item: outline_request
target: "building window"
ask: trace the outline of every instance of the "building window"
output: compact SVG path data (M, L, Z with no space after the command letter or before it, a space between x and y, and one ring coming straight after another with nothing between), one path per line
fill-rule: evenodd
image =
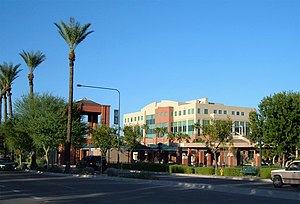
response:
M134 117L134 121L136 121L136 117Z
M215 113L213 114L217 114L217 110L212 111Z
M198 109L198 114L202 113L201 112L201 109L199 107Z
M183 110L183 115L186 115L186 110Z
M240 114L241 113L237 111L236 113L239 117Z
M186 121L183 121L182 125L183 127L183 133L186 133L187 130Z
M181 111L179 111L179 116L181 116Z
M140 116L138 116L138 121L140 121Z
M125 124L126 122L126 117L125 119Z
M209 125L210 121L208 120L203 120L203 126L205 126Z
M141 120L143 120L143 116L141 116Z
M224 115L227 115L227 110L225 110L223 111Z
M191 113L189 108L188 111L188 115L192 114Z
M235 111L232 111L232 115L235 115Z
M133 118L131 118L131 122L133 122Z
M222 114L222 110L220 110L219 109L218 114Z
M194 114L194 109L195 108L191 109L191 113Z
M241 112L241 116L244 116L244 112Z
M208 114L208 109L204 109L204 114Z
M178 132L182 132L182 122L178 122Z
M175 116L177 116L177 111L173 112L175 113Z

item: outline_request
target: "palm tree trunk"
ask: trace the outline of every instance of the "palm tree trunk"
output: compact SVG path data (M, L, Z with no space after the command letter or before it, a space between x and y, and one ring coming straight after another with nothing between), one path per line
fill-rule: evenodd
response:
M2 102L3 96L1 93L0 100L0 125L2 122Z
M28 74L29 85L30 89L30 96L32 99L33 95L33 83L34 75L32 72Z
M68 113L67 132L67 136L65 152L65 161L66 167L65 172L68 173L69 173L70 169L70 159L71 141L71 137L72 119L72 115L73 97L73 83L74 71L74 67L75 55L74 50L71 50L69 54L69 65L70 69L69 84L69 94L68 109Z
M4 122L7 122L7 97L5 93L4 96Z
M8 100L9 112L10 120L12 120L13 116L12 105L11 94L12 96L11 92L11 88L8 88L7 92Z

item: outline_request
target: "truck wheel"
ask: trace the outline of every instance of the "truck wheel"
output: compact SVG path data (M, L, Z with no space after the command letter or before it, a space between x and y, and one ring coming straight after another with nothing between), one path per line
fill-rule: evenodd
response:
M282 180L280 176L274 176L273 180L273 184L275 188L279 188L282 187L283 183L282 184Z

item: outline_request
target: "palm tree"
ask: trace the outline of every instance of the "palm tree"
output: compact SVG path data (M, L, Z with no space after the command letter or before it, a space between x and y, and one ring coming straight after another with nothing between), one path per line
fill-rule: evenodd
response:
M147 124L143 124L142 127L143 131L144 129L143 138L143 142L145 146L146 143L146 139L147 131L149 128Z
M1 90L0 97L0 125L2 121L2 103L3 95L7 92L3 92L4 90L3 91L4 84L3 86L4 82L4 79L2 75L0 75L0 92Z
M168 131L167 127L161 127L160 130L161 137L165 137L164 136Z
M2 74L2 77L3 93L6 92L4 95L4 112L5 122L7 119L6 98L6 94L7 96L9 109L10 120L13 116L11 94L11 86L13 82L18 76L18 74L21 70L19 68L21 64L13 65L13 63L9 63L4 62L3 65L0 65L0 70Z
M169 141L169 145L173 143L175 141L176 137L175 133L171 132L168 132L168 133L167 137Z
M27 52L23 50L21 51L23 52L19 53L20 55L23 59L27 65L29 69L28 79L29 81L30 92L30 96L33 97L33 83L34 75L33 73L34 71L40 63L41 64L46 58L46 56L40 51L35 52L31 51L32 52Z
M155 134L155 144L157 144L157 138L158 138L161 131L161 128L160 127L156 127L154 130Z
M184 140L188 139L189 137L189 135L181 132L179 132L176 134L176 138L179 143L180 143Z
M57 28L58 28L58 32L68 45L70 49L68 57L69 61L69 88L68 111L67 134L66 146L65 147L66 167L65 172L69 173L70 167L70 157L71 137L72 117L73 95L73 85L74 69L75 53L75 49L87 36L93 32L94 31L88 31L89 26L92 24L88 23L82 26L81 26L79 22L75 22L75 19L71 17L70 20L69 25L65 24L62 20L59 25L58 23L54 23Z

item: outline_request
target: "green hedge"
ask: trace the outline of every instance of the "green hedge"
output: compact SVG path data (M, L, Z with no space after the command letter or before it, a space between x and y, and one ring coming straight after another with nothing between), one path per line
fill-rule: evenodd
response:
M196 167L195 170L195 174L210 175L214 175L215 171L213 167Z
M241 176L243 175L242 168L238 167L234 168L224 168L224 176Z
M169 165L167 164L149 163L136 163L132 164L124 163L120 163L120 168L123 169L134 170L145 171L162 172L168 172L169 168ZM110 163L107 167L118 168L117 164L113 163Z
M259 173L260 178L266 179L271 178L271 171L274 170L279 169L283 169L279 167L272 167L270 168L262 168Z

